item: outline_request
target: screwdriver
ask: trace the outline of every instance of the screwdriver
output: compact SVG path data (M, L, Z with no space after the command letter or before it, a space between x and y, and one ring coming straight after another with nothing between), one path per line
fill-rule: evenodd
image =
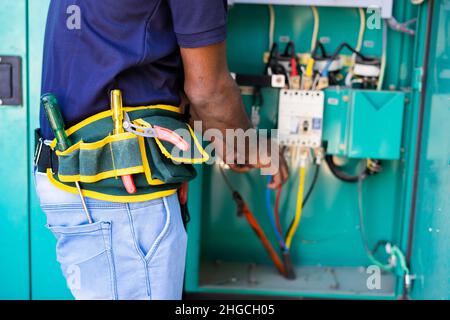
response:
M114 134L124 133L123 124L123 109L122 94L120 90L115 89L111 91L111 104L112 116L114 124ZM130 195L136 193L136 187L132 175L129 174L121 176L122 182L126 190Z
M64 122L62 117L57 99L52 93L47 93L41 96L41 102L44 108L45 113L55 137L57 142L57 149L62 152L68 149L72 144L66 133L64 129ZM90 224L93 222L85 201L79 182L75 182L76 187L78 191L87 219Z

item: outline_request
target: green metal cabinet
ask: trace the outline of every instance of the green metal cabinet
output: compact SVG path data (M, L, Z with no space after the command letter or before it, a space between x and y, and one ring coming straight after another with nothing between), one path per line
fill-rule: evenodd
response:
M414 287L411 296L415 299L450 299L450 196L450 130L448 126L450 119L450 1L436 1L433 13L430 47L428 64L429 68L425 86L426 90L424 99L423 122L423 128L418 134L422 142L418 154L418 169L414 227L412 233L411 267L416 277Z
M365 221L370 245L381 239L393 241L408 255L411 271L415 277L410 295L414 299L450 299L449 231L450 145L448 125L450 118L450 42L450 0L426 1L417 7L407 0L395 1L394 16L401 22L417 17L417 34L414 38L389 30L388 69L383 93L343 89L331 89L326 92L324 139L328 142L328 153L341 157L353 169L358 158L373 157L383 159L384 171L363 184ZM383 289L371 291L366 286L367 275L365 267L370 264L360 238L357 210L357 186L338 182L324 164L321 169L317 186L303 214L300 231L294 240L292 256L299 275L296 281L284 280L277 275L260 244L243 218L238 217L229 191L221 179L217 166L198 166L198 178L191 183L189 200L191 221L188 227L189 238L185 288L187 294L228 294L294 297L396 299L402 296L404 287L400 278L386 272L382 276ZM49 0L3 0L0 10L0 55L20 56L22 60L22 87L23 103L18 106L0 105L2 120L0 128L0 299L72 299L55 259L55 238L45 227L45 217L39 207L34 188L31 164L34 148L33 129L37 127L44 28ZM230 69L235 72L261 74L264 68L263 53L268 51L268 6L238 4L229 10L228 54ZM275 6L275 41L294 40L298 52L308 52L310 45L313 18L309 7ZM343 40L356 43L359 18L357 9L319 7L321 21L319 37L330 52ZM241 176L227 172L231 181L244 196L273 243L277 243L264 212L265 178L255 172ZM278 90L263 89L264 104L261 109L261 128L276 127ZM282 223L287 226L294 211L297 182L295 176L287 183L282 195ZM362 50L368 55L380 55L381 30L367 30ZM428 8L434 2L427 75L421 80L426 54ZM252 97L244 94L244 101L249 112L252 105ZM311 173L307 174L307 184L311 179Z
M0 105L0 115L2 120L0 124L0 154L1 158L0 173L0 289L0 299L29 299L30 293L29 256L30 252L29 243L29 216L28 212L29 204L29 179L28 170L29 166L27 117L28 113L27 84L28 53L27 48L27 7L25 1L7 1L2 3L0 11L0 56L17 56L21 58L22 64L22 94L24 98L22 104L12 106Z
M425 169L416 176L415 165L417 157L417 133L420 128L421 96L431 94L421 88L420 72L424 65L425 48L430 0L419 6L412 5L410 1L395 1L394 15L400 22L417 18L417 35L413 37L389 30L387 78L382 92L340 89L327 89L324 124L324 140L328 142L328 153L339 156L353 169L357 158L374 158L383 159L384 168L382 173L367 180L363 186L363 207L369 247L382 239L396 243L408 256L414 281L410 296L418 299L430 297L450 299L450 269L448 263L448 242L443 239L450 229L447 222L449 217L448 195L449 135L443 123L450 120L448 95L440 95L425 104L424 124L437 123L429 129L440 134L422 139L431 146L438 161L427 162ZM334 178L326 166L322 166L316 188L303 214L300 230L295 238L291 255L299 277L293 281L281 279L261 245L244 219L237 217L235 204L216 166L201 167L199 177L192 185L191 211L192 221L189 227L189 244L186 279L186 291L197 295L228 294L294 297L394 299L403 297L404 292L403 280L389 273L383 274L381 290L370 290L366 284L367 276L365 267L370 264L362 244L359 231L357 186L343 183ZM268 8L263 5L236 5L229 10L228 56L231 70L238 73L261 73L264 68L263 53L268 51ZM312 15L309 7L275 6L275 41L285 42L293 39L298 51L307 52L310 45ZM330 52L344 40L355 44L359 22L357 10L324 8L319 7L321 21L319 37ZM265 178L256 173L240 175L227 172L230 181L242 194L272 242L277 243L265 213ZM440 13L440 22L433 23L431 47L437 46L441 63L448 63L445 57L449 49L448 36L448 1L435 1L434 10ZM276 126L277 90L267 89L263 91L264 102L261 108L261 127L270 129ZM284 189L281 200L282 225L287 226L295 210L296 173ZM368 55L379 56L381 51L381 30L367 30L362 51ZM420 234L422 242L414 238L412 256L407 253L411 250L411 225L415 211L415 230ZM435 79L438 74L449 71L435 69L434 61L430 61L429 79ZM428 86L449 89L443 85L442 75L439 81L429 82ZM439 110L432 120L426 115L432 107ZM248 111L252 105L252 99L244 94L244 101ZM432 191L423 185L431 185L438 187ZM414 189L418 200L415 210L411 205L416 203ZM419 185L415 187L414 177L418 177ZM423 167L423 154L419 154L420 162ZM307 181L311 180L313 174L308 174ZM431 293L435 285L438 292ZM415 266L422 274L416 274Z
M44 213L40 210L38 199L32 185L29 193L30 205L30 230L31 252L30 258L31 294L31 299L73 299L64 279L59 265L56 261L56 241L53 235L45 226L46 221ZM43 47L45 24L47 16L47 10L50 0L28 0L28 29L29 27L28 40L29 55L31 58L29 64L29 79L30 83L29 100L29 112L28 125L30 142L29 149L29 153L33 155L34 149L34 128L38 128L40 91Z
M44 31L49 0L3 0L0 10L0 55L20 56L22 60L22 87L23 103L19 106L10 106L0 105L0 113L3 120L0 126L1 137L0 142L0 248L0 299L62 299L71 297L56 261L54 236L45 228L45 216L39 207L33 183L32 161L34 150L34 130L38 125L39 102Z

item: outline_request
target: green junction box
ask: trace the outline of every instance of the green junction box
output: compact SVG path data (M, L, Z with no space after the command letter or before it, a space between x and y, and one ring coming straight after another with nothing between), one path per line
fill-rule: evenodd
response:
M333 155L345 157L363 159L367 158L389 160L399 160L401 156L401 147L405 102L405 93L401 92L381 91L343 90L330 89L326 91L324 117L324 131L323 140L327 142L327 152Z
M450 25L450 2L429 0L415 6L408 0L394 1L393 16L400 22L416 19L415 37L389 30L386 75L382 92L334 87L326 89L323 140L327 142L327 153L338 157L350 171L362 159L369 158L382 160L383 171L363 183L363 208L366 232L370 248L382 239L395 244L405 253L414 280L407 296L414 299L450 299L450 206L448 194L450 189L450 146L448 126L450 119L450 46L448 40ZM288 281L279 275L245 219L236 215L236 207L216 165L197 167L199 175L190 185L189 205L191 220L188 226L189 243L185 279L186 297L236 297L344 298L355 299L399 299L406 293L403 278L394 273L381 273L381 287L376 289L367 285L369 260L361 240L357 185L344 183L336 179L325 164L321 166L317 184L303 213L299 230L294 239L291 252L298 279ZM21 61L21 86L22 100L14 105L0 105L0 155L0 299L72 299L55 258L55 238L45 227L45 217L38 204L34 189L31 164L34 151L34 130L38 125L42 48L48 0L3 0L0 10L0 56L18 56ZM265 4L239 4L237 0L229 10L228 57L231 72L262 75L264 68L263 56L268 50L269 12ZM305 53L310 50L313 18L310 6L275 5L275 38L283 50L286 40L295 41L296 52ZM355 46L358 36L360 18L358 9L318 7L320 21L319 38L330 53L343 41ZM257 172L240 175L226 171L233 187L238 188L273 244L277 243L266 215L264 202L266 178ZM291 178L283 190L280 209L282 226L286 229L295 212L298 173L292 171ZM262 89L261 128L276 128L278 89ZM382 29L366 29L362 52L369 56L381 56ZM243 92L243 98L249 113L252 106L252 97ZM313 169L307 167L306 186L312 181ZM0 60L0 72L11 67ZM429 35L430 49L425 50ZM427 30L428 18L433 22ZM377 254L385 262L386 256Z

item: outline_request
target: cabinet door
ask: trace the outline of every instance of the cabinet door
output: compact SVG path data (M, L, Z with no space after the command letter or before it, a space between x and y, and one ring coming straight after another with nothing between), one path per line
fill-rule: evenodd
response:
M71 299L72 297L68 289L60 268L56 260L56 242L54 237L49 230L45 228L46 219L44 214L40 209L33 182L31 180L30 187L30 217L31 259L31 298L40 300L45 299ZM39 126L39 114L42 61L45 27L48 8L50 0L33 0L28 2L28 45L31 58L29 64L29 96L30 106L29 119L30 155L33 155L34 141L34 129Z
M420 159L417 180L417 192L414 229L412 244L411 271L417 276L411 293L412 299L435 299L450 300L450 200L449 196L450 186L450 137L449 133L450 111L450 0L434 1L431 32L427 82L425 86L425 101L423 118L422 143L419 155Z
M0 299L28 299L30 295L29 250L28 197L28 184L29 180L28 167L27 100L26 72L27 68L26 23L26 0L2 0L0 8L0 57L1 83L0 126Z

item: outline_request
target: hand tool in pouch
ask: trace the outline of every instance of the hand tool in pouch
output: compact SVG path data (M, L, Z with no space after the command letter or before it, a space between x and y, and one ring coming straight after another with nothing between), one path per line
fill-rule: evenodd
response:
M50 124L52 130L56 139L57 143L56 147L61 152L66 150L73 145L72 144L66 133L64 129L64 123L59 107L58 102L56 98L53 94L48 93L41 96L41 102L44 108L46 116ZM79 182L75 182L76 187L78 191L85 213L89 223L93 222L85 201Z
M112 116L114 123L114 134L119 134L124 132L123 125L123 111L122 94L120 90L111 90L111 104ZM122 175L121 178L124 186L126 190L130 195L136 193L136 187L132 175L128 174L126 175Z

